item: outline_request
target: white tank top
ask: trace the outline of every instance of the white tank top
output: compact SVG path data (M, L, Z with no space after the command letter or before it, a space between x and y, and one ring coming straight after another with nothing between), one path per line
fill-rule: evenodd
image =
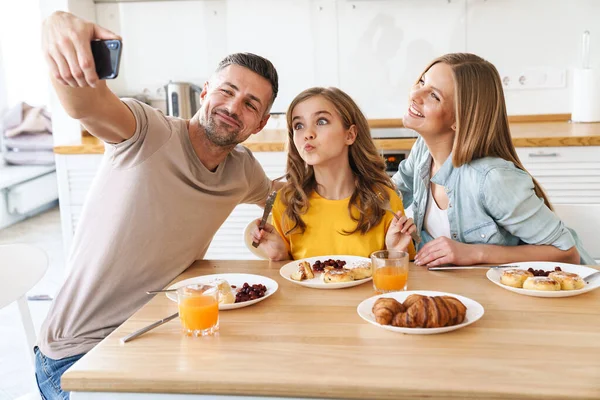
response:
M447 211L440 209L432 195L431 185L428 194L427 208L425 213L424 226L425 229L434 239L442 236L450 238L450 228Z

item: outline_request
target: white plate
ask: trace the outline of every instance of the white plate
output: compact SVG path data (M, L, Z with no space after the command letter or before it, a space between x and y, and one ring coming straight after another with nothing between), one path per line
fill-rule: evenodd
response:
M520 294L537 297L570 297L585 293L600 287L600 279L596 276L588 285L587 281L583 289L575 290L543 291L516 288L502 284L500 280L502 273L502 269L489 269L486 274L487 278L494 283L507 290ZM509 265L514 265L519 269L525 269L532 268L538 270L554 271L554 267L558 266L564 271L577 274L583 278L597 270L579 265L555 262L522 262L520 263L512 263Z
M235 297L235 290L241 288L246 281L249 285L258 284L263 284L267 289L264 296L258 299L238 303L228 304L219 304L219 310L230 310L249 306L259 302L267 298L276 292L278 288L277 282L270 278L258 275L238 273L226 273L222 274L216 274L193 277L176 283L168 287L168 289L176 289L185 285L202 283L204 284L212 282L217 279L224 279L231 285L237 286L233 289ZM173 292L167 292L166 295L170 300L177 302L177 294Z
M298 270L299 263L303 261L309 262L311 266L318 260L322 261L322 262L330 259L337 260L346 261L346 265L343 267L350 269L365 263L371 264L371 260L368 258L358 256L342 255L327 255L323 256L313 257L303 259L295 260L284 265L280 270L280 275L287 280L293 283L310 288L323 289L338 289L356 286L372 280L372 277L348 282L325 283L322 279L322 272L315 272L315 276L314 278L301 281L297 281L290 278L291 275Z
M259 247L257 248L253 247L252 244L253 239L251 233L254 227L256 226L255 219L249 222L244 231L244 241L247 248L250 252L256 256L261 259L267 259L269 258L263 249ZM269 215L267 219L267 223L272 224L272 215Z
M369 323L390 331L408 334L419 334L423 335L443 333L459 329L471 324L481 318L484 313L484 309L481 304L471 299L455 294L443 292L418 290L419 291L405 291L393 292L374 296L365 300L358 305L357 310L359 316ZM372 311L373 306L376 300L382 297L393 298L402 303L410 294L418 294L428 296L451 296L461 301L467 308L465 319L463 323L447 327L433 328L413 328L397 327L389 325L383 325L376 322L375 317Z

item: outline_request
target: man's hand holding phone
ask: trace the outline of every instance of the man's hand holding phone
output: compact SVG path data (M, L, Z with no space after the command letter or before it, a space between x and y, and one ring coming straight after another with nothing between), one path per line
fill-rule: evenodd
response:
M118 70L118 54L116 59L116 68L112 67L115 63L111 57L111 51L118 50L119 55L121 47L120 37L114 33L93 23L79 18L71 14L63 12L55 12L45 20L42 28L43 36L43 52L48 63L51 75L60 83L73 87L95 87L99 79L97 68L92 51L92 45L101 50L105 48L110 51L102 56L102 51L97 51L97 59L106 60L109 55L111 70L106 69L107 63L103 64L104 71L100 67L99 72L107 71L106 78L115 77ZM91 44L91 42L96 40L107 41L105 47Z

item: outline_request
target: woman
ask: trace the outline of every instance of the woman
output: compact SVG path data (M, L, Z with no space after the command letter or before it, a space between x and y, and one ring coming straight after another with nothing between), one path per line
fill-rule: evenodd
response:
M352 99L340 89L316 87L303 91L290 104L287 114L289 149L287 164L287 182L278 194L273 210L273 226L269 225L262 231L254 229L253 238L272 260L297 259L325 255L355 255L368 257L372 252L386 248L406 251L414 257L414 248L409 234L415 231L414 223L405 217L402 202L396 193L392 182L385 172L385 165L372 140L366 118ZM397 219L385 208L390 208L398 215Z
M512 142L500 76L492 64L473 54L454 53L443 56L435 60L428 66L410 91L408 109L404 118L404 126L418 132L421 136L392 179L401 193L405 204L412 204L417 231L421 232L422 240L415 258L415 264L430 266L445 264L466 265L488 263L504 263L535 260L590 264L596 264L580 245L576 235L553 213L551 205L539 184L525 169L519 160Z

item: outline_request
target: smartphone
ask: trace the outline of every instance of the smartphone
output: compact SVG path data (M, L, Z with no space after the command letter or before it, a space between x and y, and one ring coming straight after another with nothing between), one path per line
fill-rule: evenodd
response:
M121 40L96 40L91 42L91 48L94 60L96 71L99 79L115 79L118 75L122 45Z

